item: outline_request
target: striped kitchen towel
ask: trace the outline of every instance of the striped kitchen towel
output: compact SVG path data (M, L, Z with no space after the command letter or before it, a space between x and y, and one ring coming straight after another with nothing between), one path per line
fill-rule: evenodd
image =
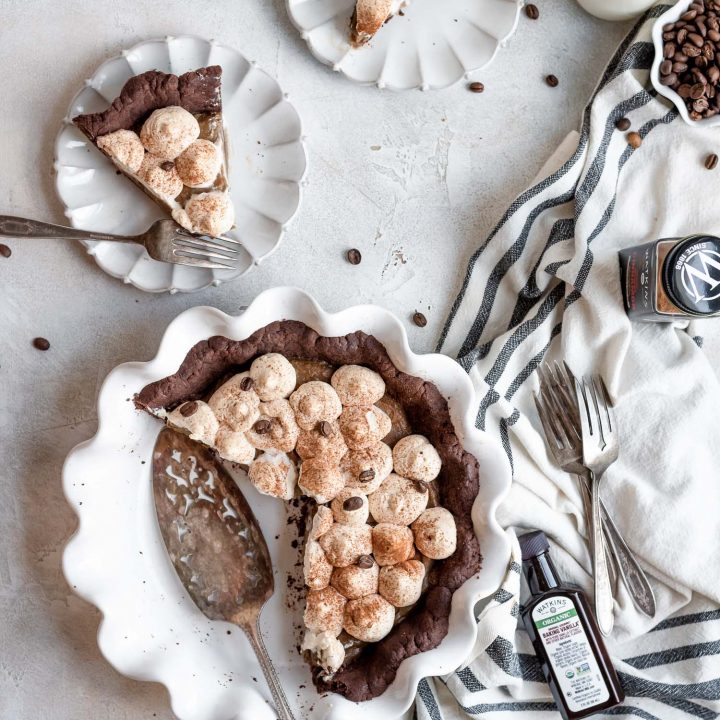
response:
M616 589L616 625L608 644L626 691L626 703L597 717L632 716L649 720L720 717L720 421L720 343L702 338L720 332L720 319L661 325L630 323L623 310L617 249L655 239L705 231L720 234L720 171L705 170L703 159L720 146L720 130L690 127L679 118L675 108L653 92L648 73L654 55L649 33L656 18L669 6L657 4L639 22L615 54L585 110L581 126L548 163L541 179L515 199L495 228L473 254L437 348L456 357L471 375L478 397L477 425L500 440L513 471L513 487L498 516L512 539L514 556L503 585L479 613L476 649L461 669L447 677L421 681L415 707L420 720L466 718L551 720L559 718L527 636L517 622L522 589L516 535L530 528L542 529L550 537L560 574L591 592L590 559L580 496L575 481L556 467L547 452L532 398L539 363L565 357L576 374L595 370L604 376L616 403L621 436L621 456L605 477L602 492L611 513L652 580L658 607L656 618L648 619L634 608L623 585ZM614 124L625 116L644 140L635 150Z

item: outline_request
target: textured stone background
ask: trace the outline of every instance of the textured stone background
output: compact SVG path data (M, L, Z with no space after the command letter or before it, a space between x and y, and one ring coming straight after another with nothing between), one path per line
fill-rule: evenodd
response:
M44 241L11 242L13 256L0 262L0 703L1 720L131 720L172 717L163 687L123 679L101 658L95 642L99 613L71 593L60 571L61 548L75 527L75 518L63 500L59 477L65 453L95 432L95 397L102 378L119 362L150 359L169 320L194 304L211 304L231 313L267 287L290 283L311 291L329 310L360 302L375 302L408 319L416 308L424 310L430 322L424 330L409 327L415 350L431 350L466 261L514 196L528 183L566 133L575 127L595 81L629 25L603 23L587 16L570 0L537 0L542 18L533 23L522 15L518 31L489 68L476 75L487 86L484 95L470 94L462 84L446 91L393 93L353 85L314 60L286 17L283 0L177 0L165 3L105 0L0 0L2 131L0 135L0 211L62 222L62 210L54 191L51 147L61 119L78 87L105 58L147 37L196 33L234 45L280 80L301 114L308 140L309 170L303 204L280 250L258 269L235 283L189 296L149 296L105 275L78 245ZM357 268L345 263L343 253L350 246L361 248L365 260ZM37 334L49 338L53 349L41 354L29 344ZM561 79L557 89L546 87L542 78L551 71Z

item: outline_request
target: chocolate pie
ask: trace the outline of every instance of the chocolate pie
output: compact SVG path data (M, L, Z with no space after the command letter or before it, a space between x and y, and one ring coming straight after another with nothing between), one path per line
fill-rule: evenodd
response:
M350 35L351 43L357 47L367 43L390 18L399 13L410 4L410 0L357 0L350 24Z
M452 593L481 568L481 553L470 515L478 490L478 462L462 448L450 418L447 402L433 384L397 370L381 343L360 331L343 337L323 337L299 321L280 321L264 327L242 342L216 336L193 347L176 373L145 387L135 398L136 406L164 419L168 425L213 448L220 457L248 467L248 478L260 492L288 501L300 495L314 510L302 548L306 595L302 650L311 667L317 691L334 691L356 702L380 696L393 680L403 659L437 646L447 633Z
M221 67L209 66L178 76L153 70L137 75L126 82L119 95L105 111L77 116L72 122L113 162L116 168L171 214L175 221L191 232L219 236L233 228L235 213L228 191L227 153L222 116L221 87Z

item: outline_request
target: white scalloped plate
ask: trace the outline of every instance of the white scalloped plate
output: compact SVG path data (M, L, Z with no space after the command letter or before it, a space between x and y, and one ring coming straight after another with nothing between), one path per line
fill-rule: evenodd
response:
M357 82L398 90L417 88L425 90L444 88L486 66L494 57L498 49L514 32L523 0L413 0L402 16L398 15L380 29L367 45L354 49L349 42L349 27L356 0L286 0L290 17L316 58Z
M62 473L65 495L79 518L79 529L63 552L64 575L75 591L103 612L98 638L101 652L118 671L136 679L160 682L168 688L174 713L182 720L258 720L274 718L261 672L243 634L230 624L205 619L182 587L166 553L155 516L151 485L151 455L161 422L135 409L130 399L146 384L175 372L193 344L217 334L240 340L277 319L300 320L325 336L339 336L362 329L384 343L397 368L434 382L448 399L452 419L464 447L477 457L481 471L480 493L471 513L484 555L483 569L453 595L448 635L437 648L405 660L394 682L381 697L356 705L335 694L318 695L312 685L308 668L294 648L298 641L292 626L300 627L302 608L288 609L285 578L297 560L282 502L259 494L243 477L237 479L257 517L268 543L276 576L276 591L263 612L262 625L268 648L298 718L357 720L375 717L393 720L410 707L420 678L452 672L468 655L476 640L475 602L499 587L511 556L508 542L495 518L496 508L510 487L510 470L499 443L474 427L476 401L470 379L454 360L439 354L417 355L411 352L402 323L388 311L374 306L356 306L335 314L325 313L310 296L294 288L277 288L261 294L241 316L233 317L206 306L185 311L168 326L156 357L148 363L128 363L118 366L106 378L98 398L98 434L69 453Z
M236 211L236 228L229 234L243 242L244 254L240 271L222 271L167 264L150 259L141 246L104 242L83 243L103 270L147 292L191 292L232 279L248 271L277 248L287 225L299 207L301 181L307 166L299 116L275 80L231 47L188 35L142 42L103 63L72 101L55 142L56 187L71 224L76 228L121 234L136 234L144 231L155 220L166 216L163 210L126 178L117 174L112 164L71 122L79 114L104 110L131 76L153 69L179 74L211 64L222 65L223 114L228 138L231 194Z

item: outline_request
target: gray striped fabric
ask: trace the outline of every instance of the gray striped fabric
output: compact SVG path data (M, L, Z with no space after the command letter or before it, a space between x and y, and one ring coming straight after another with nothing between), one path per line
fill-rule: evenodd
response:
M469 261L462 285L443 330L436 350L456 356L473 380L478 396L477 426L500 439L515 474L512 500L531 504L541 497L548 503L548 527L563 575L590 588L589 561L577 494L570 481L551 469L536 427L527 416L536 367L551 353L587 358L573 343L591 345L593 328L573 332L574 342L564 329L578 305L602 301L603 275L617 271L616 250L624 242L606 243L606 228L617 221L619 190L631 166L637 178L642 178L642 166L614 122L628 116L654 157L664 151L651 140L669 126L684 137L696 130L682 126L675 108L658 98L648 80L653 54L650 33L653 22L668 6L656 5L638 22L608 65L584 113L575 145L540 180L517 198ZM662 553L650 543L642 558L656 583L660 612L654 622L638 616L625 595L618 599L619 626L608 644L628 697L623 705L596 717L629 716L651 720L720 717L720 614L716 576L695 581L703 572L682 572L683 553L664 563ZM478 618L478 638L474 652L461 669L447 677L423 679L417 691L416 710L420 720L448 720L470 716L498 720L513 718L555 720L559 717L525 631L518 627L521 588L516 531L532 516L532 507L526 515L508 508L500 516L513 542L514 556L501 589L485 604ZM701 322L680 331L679 347L692 354L692 362L705 363ZM550 476L554 471L553 482L526 493L525 470ZM610 365L601 368L616 393L622 384L619 369ZM664 176L653 170L658 193L662 196ZM637 208L637 215L662 212L649 205ZM630 227L635 213L624 207L623 221ZM642 221L627 234L643 236ZM711 545L720 541L711 524ZM706 511L720 515L720 507L713 505ZM596 332L608 334L600 321Z

